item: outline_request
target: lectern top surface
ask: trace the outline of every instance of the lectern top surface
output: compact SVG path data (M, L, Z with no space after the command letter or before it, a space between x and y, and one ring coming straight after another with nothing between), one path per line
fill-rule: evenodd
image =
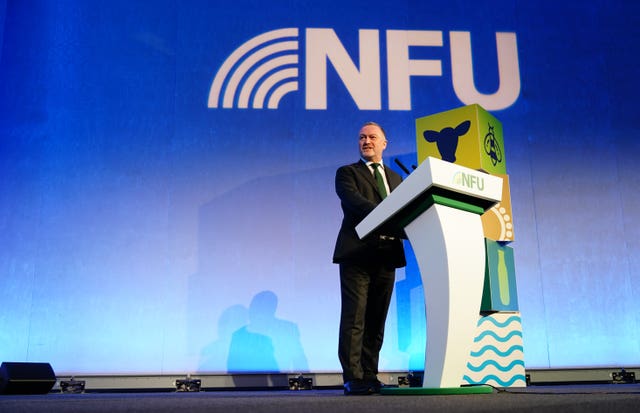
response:
M372 231L389 222L390 219L399 215L412 213L406 209L416 207L415 201L432 193L444 194L454 199L458 198L475 205L481 206L484 211L501 200L502 192L502 178L448 162L433 157L429 157L415 170L356 227L357 234L362 238Z

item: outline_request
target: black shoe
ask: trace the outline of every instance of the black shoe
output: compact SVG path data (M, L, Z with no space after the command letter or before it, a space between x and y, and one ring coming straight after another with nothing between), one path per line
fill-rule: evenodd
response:
M383 383L376 379L372 379L374 380L368 380L367 379L366 384L370 389L371 393L380 393L381 389L386 386Z
M371 389L370 385L362 380L353 380L347 381L344 385L344 395L369 395L373 393L372 389Z

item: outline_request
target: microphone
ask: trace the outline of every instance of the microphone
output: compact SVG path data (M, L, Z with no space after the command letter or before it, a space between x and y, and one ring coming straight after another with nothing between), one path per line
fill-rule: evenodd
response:
M408 176L411 173L405 165L400 162L398 158L395 158L394 161ZM414 168L415 170L415 167Z

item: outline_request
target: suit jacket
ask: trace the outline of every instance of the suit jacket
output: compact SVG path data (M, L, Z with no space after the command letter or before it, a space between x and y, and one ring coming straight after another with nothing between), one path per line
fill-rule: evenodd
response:
M337 239L333 257L333 263L367 263L373 260L380 260L391 268L398 268L406 265L401 234L395 233L383 233L379 231L375 231L362 240L358 237L355 228L382 200L377 188L376 181L367 165L362 161L340 167L336 172L335 183L336 192L341 201L341 205L344 215ZM402 181L402 177L386 166L383 166L389 188L392 192ZM394 240L381 239L381 235L394 237Z

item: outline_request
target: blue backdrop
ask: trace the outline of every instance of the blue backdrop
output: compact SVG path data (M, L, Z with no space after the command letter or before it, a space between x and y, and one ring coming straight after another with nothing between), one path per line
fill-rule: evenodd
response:
M640 318L635 308L640 287L640 252L637 112L640 3L632 1L375 1L146 1L0 0L0 360L49 361L58 373L164 374L185 372L338 371L337 330L340 303L338 273L330 258L342 213L332 185L337 166L357 160L357 132L362 123L373 119L386 127L389 139L387 164L398 157L408 164L417 162L414 119L478 101L503 123L514 216L516 273L523 326L526 368L548 368L640 365ZM385 370L421 369L425 340L422 291L414 265L399 271L380 367Z

